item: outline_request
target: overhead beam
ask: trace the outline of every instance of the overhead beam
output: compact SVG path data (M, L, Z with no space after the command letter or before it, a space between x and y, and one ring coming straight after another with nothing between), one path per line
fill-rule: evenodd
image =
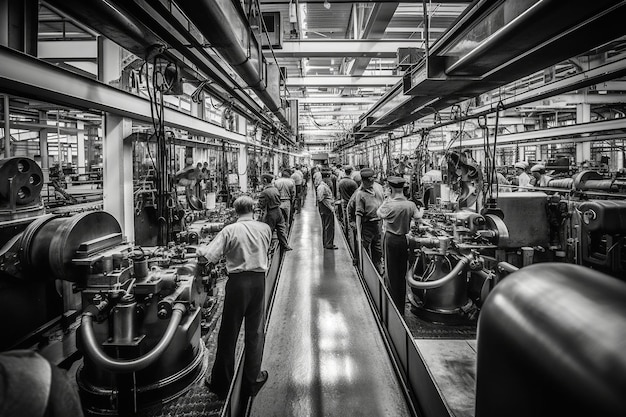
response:
M381 3L374 6L367 22L361 38L364 39L378 39L382 38L399 4L398 2L392 2L385 4ZM357 58L350 69L350 75L362 75L369 64L371 57Z
M537 140L566 137L579 137L582 135L587 135L585 139L590 140L590 135L598 135L617 130L626 131L626 118L609 120L557 127L546 129L529 131L503 135L498 135L497 141L499 145L507 143L523 143L531 145ZM478 146L484 144L484 138L478 138L474 139L463 139L463 146ZM444 146L429 146L429 150L433 151L442 150Z
M150 102L145 99L85 77L60 69L46 62L0 45L0 91L7 93L80 109L94 109L146 122L152 122ZM248 144L246 136L225 129L221 127L173 109L165 107L164 112L164 121L167 126L181 129L196 135L218 138L236 143Z
M274 55L278 58L326 58L362 57L371 58L397 58L397 49L411 47L416 48L422 43L415 40L382 40L374 39L372 40L315 40L287 41L282 43L282 49L275 49L272 51L265 51L265 55Z
M378 98L376 97L338 97L340 96L332 97L317 97L305 97L297 98L299 105L306 104L372 104L376 102Z
M261 6L270 5L285 5L289 4L291 0L260 0ZM435 3L448 4L462 4L471 3L472 0L439 0ZM382 3L397 3L397 0L360 0L359 3L371 4ZM327 0L298 0L298 4L304 4L308 3L317 4L322 4ZM335 4L348 3L355 3L355 0L329 0L330 4L337 3ZM402 3L410 3L421 4L423 0L403 0Z
M382 76L348 76L340 75L338 76L318 76L296 77L291 77L287 79L287 88L312 87L334 87L338 88L353 87L385 87L395 85L402 77Z

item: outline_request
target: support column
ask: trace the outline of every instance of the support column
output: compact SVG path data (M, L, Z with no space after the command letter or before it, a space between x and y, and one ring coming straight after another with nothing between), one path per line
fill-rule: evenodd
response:
M10 104L9 95L5 94L3 99L4 117L4 137L5 139L4 150L5 148L4 155L5 158L11 158L11 145L10 122Z
M43 180L46 185L49 181L49 165L48 142L48 136L49 128L42 128L39 132L39 142L40 164L43 174ZM48 117L46 111L39 111L39 124L47 124Z
M582 103L576 105L576 123L578 124L590 122L591 118L591 108L590 104Z
M77 170L78 174L85 174L86 172L85 144L85 139L84 122L80 121L77 121Z
M580 164L585 161L589 161L591 158L591 142L585 142L581 143L576 143L576 163Z
M591 108L590 104L581 103L576 105L576 123L578 124L590 122L591 118ZM584 161L591 159L591 142L585 142L583 143L576 143L576 162L581 163Z
M272 164L273 168L272 169L272 173L274 176L278 175L279 167L279 155L278 153L274 153L272 157Z
M132 120L115 115L106 113L104 117L103 161L103 187L104 209L115 217L121 225L123 233L130 242L134 242L134 220L132 154L132 142L123 140L132 133Z
M112 81L120 79L121 74L121 51L120 46L109 40L101 36L98 39L98 79L108 85Z
M248 176L247 172L248 160L248 145L240 145L239 148L238 163L239 183L240 190L243 192L248 192Z

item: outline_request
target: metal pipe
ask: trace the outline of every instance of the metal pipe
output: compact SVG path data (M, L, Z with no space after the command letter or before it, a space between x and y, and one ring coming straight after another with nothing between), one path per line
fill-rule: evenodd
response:
M231 0L180 0L176 2L210 43L238 73L249 86L254 89L260 99L278 118L284 125L289 126L287 119L281 112L280 101L271 96L267 90L262 76L260 67L263 63L263 56L256 39L247 29L247 24ZM259 68L255 68L255 63L250 59L247 53L248 48L237 37L238 32L250 34L242 41L248 41L249 47L253 49L256 47L259 52Z
M458 276L469 263L470 259L466 257L460 259L460 260L450 272L446 275L442 277L437 280L431 281L418 281L413 278L413 270L414 269L410 268L406 276L408 284L412 288L425 290L430 289L438 288L446 284L451 281Z
M99 367L115 373L128 373L140 371L154 363L164 352L170 344L187 308L181 303L177 303L174 307L173 313L169 323L163 336L157 345L148 353L136 359L123 360L113 359L103 352L98 343L93 328L93 314L89 313L84 313L82 317L82 324L79 329L83 338L85 350L85 355Z

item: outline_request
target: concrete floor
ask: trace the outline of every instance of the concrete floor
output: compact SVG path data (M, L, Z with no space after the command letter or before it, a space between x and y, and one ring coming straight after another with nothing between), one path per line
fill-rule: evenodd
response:
M402 392L346 245L337 226L335 240L338 250L322 249L321 222L312 194L311 190L301 213L297 214L289 243L295 250L286 254L268 327L263 366L269 373L268 382L253 403L251 416L377 416L406 416L410 415Z

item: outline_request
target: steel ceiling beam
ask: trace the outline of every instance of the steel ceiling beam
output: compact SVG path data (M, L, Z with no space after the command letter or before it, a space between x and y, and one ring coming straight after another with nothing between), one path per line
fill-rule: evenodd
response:
M361 87L384 87L396 84L401 77L390 76L386 77L370 76L351 76L339 75L337 76L318 76L296 77L289 77L287 80L287 88L314 87L334 87L338 88Z
M66 71L46 62L0 45L0 91L6 93L62 105L79 109L103 111L149 123L152 121L150 104L148 100L88 78ZM246 136L230 131L211 123L170 108L164 107L164 125L184 130L192 134L216 138L242 144L248 144Z
M383 40L375 39L373 40L317 40L285 41L282 45L282 49L275 49L271 52L266 50L264 54L268 55L272 54L278 58L333 58L356 57L379 58L396 58L398 48L418 47L420 42L413 40Z
M318 97L313 96L309 97L301 97L297 98L299 105L306 104L347 104L371 104L376 102L377 98L375 97Z
M378 39L382 38L399 4L396 2L390 2L388 3L379 3L375 5L370 15L363 33L362 35L362 39ZM367 57L365 58L357 58L350 69L350 75L362 75L369 64L371 58Z
M605 134L612 131L626 132L626 119L621 118L603 121L556 127L548 129L538 130L502 135L498 135L497 144L514 143L523 143L528 142L529 145L533 145L536 140L565 137L579 137L584 134L587 135L585 139L589 140L591 135L599 134ZM484 138L478 138L474 139L463 139L463 146L482 146L484 142ZM428 147L431 151L441 150L443 147Z
M359 1L349 0L328 0L330 4L337 3L335 4L350 3L377 4L378 3L399 3L394 0L363 0ZM288 5L292 0L260 0L261 5ZM462 4L471 3L472 0L439 0L435 3L450 4ZM304 4L308 3L315 4L322 4L327 0L298 0L298 4ZM402 3L409 3L422 4L422 0L403 0Z

